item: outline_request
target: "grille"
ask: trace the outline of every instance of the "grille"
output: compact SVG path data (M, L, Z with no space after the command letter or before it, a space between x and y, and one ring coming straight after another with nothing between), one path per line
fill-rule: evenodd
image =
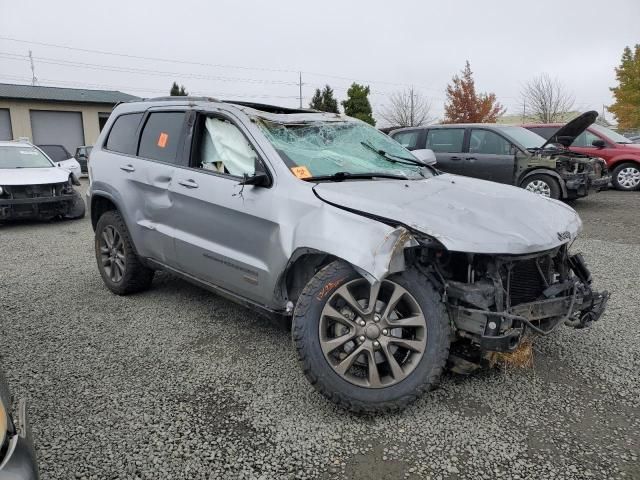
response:
M534 259L536 258L514 262L511 273L509 289L511 306L533 301L540 297L546 286L544 279L539 272L548 272L550 267L550 263L549 259ZM540 270L538 269L536 262L539 262Z
M10 198L15 199L25 199L32 198L51 197L62 195L62 190L65 184L64 183L60 184L56 183L56 184L25 185L5 187Z

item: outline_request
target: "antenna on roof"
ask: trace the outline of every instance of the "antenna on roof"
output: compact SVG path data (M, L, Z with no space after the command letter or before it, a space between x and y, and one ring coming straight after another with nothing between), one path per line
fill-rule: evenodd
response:
M37 78L35 75L35 67L31 49L30 51L29 49L29 56L32 73L32 86L36 86L37 82Z

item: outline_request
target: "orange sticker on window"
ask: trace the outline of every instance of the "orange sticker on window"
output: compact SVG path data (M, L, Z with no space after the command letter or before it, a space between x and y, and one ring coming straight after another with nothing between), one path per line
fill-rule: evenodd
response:
M300 179L304 179L309 178L312 176L310 172L306 166L298 166L294 167L289 168L295 176Z
M161 148L165 148L168 142L169 135L167 133L163 132L161 132L158 139L157 144L157 146Z

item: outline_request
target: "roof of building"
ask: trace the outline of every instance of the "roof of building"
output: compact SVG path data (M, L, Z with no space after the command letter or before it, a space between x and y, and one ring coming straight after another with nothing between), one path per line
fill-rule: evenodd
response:
M118 91L68 88L9 84L0 83L0 98L47 101L54 102L90 103L107 104L114 104L138 99L138 97Z

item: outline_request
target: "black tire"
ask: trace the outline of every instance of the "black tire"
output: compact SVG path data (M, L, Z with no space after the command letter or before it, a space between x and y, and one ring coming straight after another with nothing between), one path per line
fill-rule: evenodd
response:
M632 181L626 184L622 184L623 179L619 178L624 170L624 173L629 172L633 175L640 176L640 165L636 163L631 162L627 162L619 165L615 167L612 173L612 183L615 189L623 191L631 191L640 190L640 182L634 185Z
M99 271L106 286L114 293L120 295L125 295L142 291L149 288L153 280L154 270L143 265L135 250L127 228L119 212L111 210L104 213L98 220L95 231L95 253ZM124 267L120 277L114 280L104 263L101 248L105 248L103 235L108 230L117 232L122 242L122 252Z
M79 219L84 218L86 211L85 203L79 191L74 191L74 198L72 206L69 212L63 216L66 219Z
M320 393L339 406L358 413L386 412L402 409L436 385L446 364L450 345L450 329L448 315L439 295L423 275L413 270L390 276L390 280L406 289L418 304L426 320L426 347L416 366L400 382L381 388L369 388L351 383L336 372L328 362L322 350L319 331L321 313L334 292L344 285L353 280L361 278L349 265L341 261L335 261L318 272L304 288L298 300L294 313L292 335L300 364L308 380Z
M562 192L559 183L555 178L547 174L536 174L529 176L522 181L520 186L525 189L542 195L541 189L548 190L549 194L548 197L557 200L562 198Z

